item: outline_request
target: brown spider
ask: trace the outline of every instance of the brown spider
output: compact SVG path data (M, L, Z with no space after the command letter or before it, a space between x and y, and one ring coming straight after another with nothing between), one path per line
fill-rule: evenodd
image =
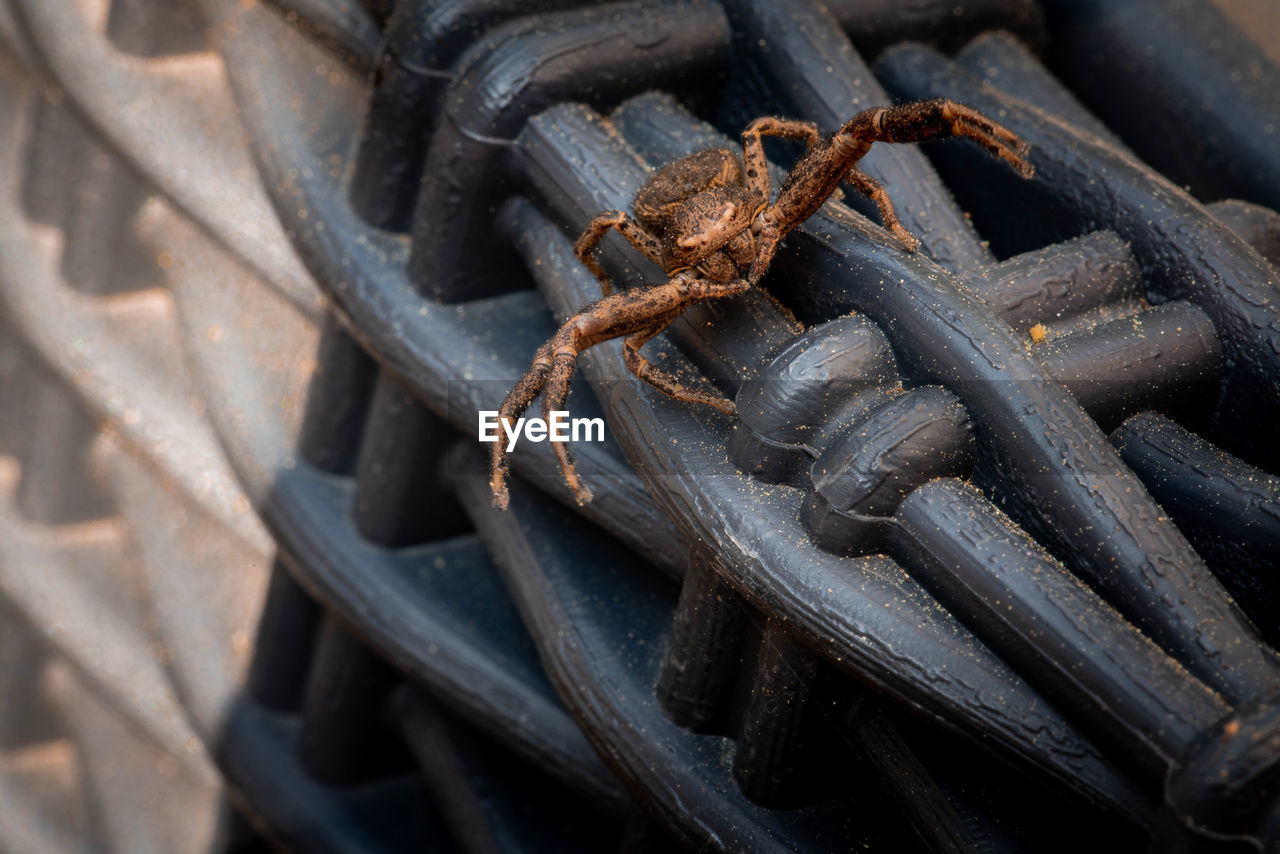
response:
M941 99L861 111L833 134L822 139L814 123L769 117L758 118L744 130L742 160L729 149L708 149L680 159L656 172L637 193L633 206L636 218L618 210L597 215L578 239L574 253L600 282L605 297L583 308L537 351L529 371L515 384L500 406L499 420L512 426L544 388L544 416L564 408L579 353L595 344L623 336L625 365L638 377L675 399L708 405L732 416L735 403L721 396L688 390L674 377L650 364L641 354L641 347L697 302L740 294L755 285L766 271L783 237L819 209L844 181L877 203L885 226L913 253L919 241L901 226L884 187L855 166L876 141L910 143L951 136L968 136L1028 179L1033 173L1026 141L971 108ZM614 293L608 276L591 252L609 229L616 229L670 278L665 284ZM808 149L789 174L775 202L770 205L770 179L761 139L766 135L806 140ZM491 452L491 485L496 506L507 508L505 443L497 441ZM564 477L581 504L592 496L579 478L565 443L553 443Z

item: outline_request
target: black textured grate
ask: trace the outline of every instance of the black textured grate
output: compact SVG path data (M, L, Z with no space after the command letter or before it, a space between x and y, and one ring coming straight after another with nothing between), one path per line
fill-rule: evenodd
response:
M0 805L33 774L4 751L87 784L58 789L75 821L30 820L0 844L174 851L175 819L141 810L118 781L145 778L137 756L168 756L185 811L210 825L220 784L229 797L215 849L246 852L266 841L302 851L497 850L1271 851L1280 845L1275 544L1280 541L1280 305L1277 301L1280 161L1277 67L1206 2L817 2L516 3L505 0L186 0L178 5L115 0L100 22L69 0L0 3L10 159L0 214L17 236L0 260L0 462L0 488L0 624L5 680L42 698L0 716ZM573 413L607 418L608 439L574 449L596 499L577 508L545 443L515 450L511 510L495 509L475 432L556 325L599 293L571 241L597 211L627 209L650 170L700 148L731 145L751 117L788 114L830 130L866 106L941 95L975 106L1029 140L1037 177L1026 183L963 142L876 148L864 161L923 248L907 255L848 190L790 235L759 292L690 310L648 349L655 361L736 398L737 420L674 402L633 380L614 341L585 353ZM619 287L640 287L661 273L612 236L600 256ZM770 147L779 179L796 150ZM46 562L48 578L8 568Z

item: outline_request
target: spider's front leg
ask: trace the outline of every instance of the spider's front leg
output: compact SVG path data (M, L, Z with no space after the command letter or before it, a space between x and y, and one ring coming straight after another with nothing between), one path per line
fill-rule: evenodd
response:
M747 188L767 202L770 195L770 181L767 161L763 148L762 137L769 136L804 140L807 144L807 148L812 149L820 141L820 134L816 124L812 122L771 117L761 117L752 121L742 133L743 159L746 168L745 181Z
M499 408L499 421L512 429L539 393L544 393L544 415L549 421L551 412L563 409L571 388L571 381L579 354L595 344L623 336L643 337L642 344L672 321L689 305L706 299L730 296L747 290L751 285L744 281L721 283L679 276L663 285L613 294L591 304L565 322L551 339L538 350L529 370L512 388ZM733 405L724 399L686 391L675 379L649 365L648 370L640 376L671 396L724 408ZM500 437L491 450L491 486L496 506L505 509L509 502L506 480L506 448ZM556 442L553 446L566 481L580 504L591 500L591 494L578 476L572 457L564 443ZM634 372L633 358L629 356L628 364Z
M742 133L743 159L746 167L745 180L746 187L767 204L770 197L770 181L767 161L763 148L762 137L769 136L804 140L807 144L807 154L800 160L804 163L820 143L821 137L816 123L775 117L762 117L752 121ZM753 285L762 277L788 228L778 226L772 218L768 218L757 237L757 255L747 277Z
M750 289L751 285L745 278L723 282L696 277L682 277L672 280L680 295L679 302L668 310L655 316L648 327L634 331L624 342L624 362L633 374L653 387L676 400L710 406L728 415L736 415L736 404L724 396L695 391L687 388L675 377L651 364L640 352L647 342L660 333L693 304L709 299L716 299L736 295Z
M967 136L1010 165L1024 177L1030 178L1034 171L1027 158L1029 147L1020 137L969 107L943 99L864 110L845 123L837 132L819 141L793 167L775 202L764 213L766 224L757 237L758 256L749 278L754 282L762 274L782 236L814 214L845 180L878 204L885 226L913 252L919 242L900 225L887 192L879 183L856 167L875 142L911 143L952 136Z
M1024 178L1031 178L1035 171L1027 159L1029 145L1017 135L970 107L945 99L909 103L890 108L875 108L858 113L837 132L836 138L848 139L847 149L859 153L851 160L846 177L847 182L875 202L880 210L883 223L912 253L919 248L919 240L903 228L898 220L890 198L881 184L854 165L874 142L912 143L953 136L962 136L973 140L994 155L1006 161Z
M552 367L551 350L554 338L538 348L529 370L516 383L507 394L501 404L498 413L500 423L511 426L521 417L545 386ZM506 509L509 499L506 483L506 448L503 436L499 434L491 449L491 487L495 503L499 508Z
M838 135L848 135L869 145L874 142L913 143L955 136L966 137L976 142L993 155L1007 162L1024 178L1031 178L1035 170L1027 159L1031 147L1016 134L972 108L945 98L908 103L890 108L875 108L858 113L838 131Z

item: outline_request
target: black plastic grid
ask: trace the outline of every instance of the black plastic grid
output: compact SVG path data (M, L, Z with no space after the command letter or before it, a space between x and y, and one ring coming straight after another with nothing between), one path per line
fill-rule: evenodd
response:
M903 701L982 741L1038 780L1085 796L1057 814L1093 815L1094 833L1125 833L1097 818L1100 808L1172 840L1177 822L1156 805L1167 777L1169 803L1194 812L1196 763L1203 732L1266 726L1268 695L1275 661L1205 566L1116 458L1099 427L1146 430L1136 413L1159 407L1264 466L1269 444L1240 412L1267 406L1267 261L1107 139L1094 143L982 90L967 71L917 47L883 52L877 72L900 96L942 94L983 107L1032 141L1039 178L1027 191L949 147L938 162L1001 255L1037 250L998 266L917 150L892 150L869 162L932 257L905 256L864 221L830 206L805 227L776 265L774 291L810 328L793 344L796 322L762 299L689 312L668 337L745 410L726 460L727 425L626 385L614 345L599 346L581 362L631 463L697 554L675 615L661 678L654 669L672 599L651 620L644 652L610 658L609 623L641 636L643 587L609 597L601 575L627 562L558 515L521 500L509 515L490 508L483 477L459 477L470 455L459 448L451 465L465 510L494 554L564 702L613 772L686 843L760 850L769 838L827 848L834 833L877 839L877 822L849 826L870 791L847 783L848 763L870 762L906 799L953 805L953 815L916 822L926 846L985 848L1084 844L1033 809L1009 810L1008 775L983 778L987 799L970 803L943 782L960 774L951 757L884 708ZM443 377L370 316L375 298L388 318L388 279L405 281L397 298L491 328L494 303L526 353L550 328L512 320L523 296L514 249L560 317L590 298L594 283L575 263L565 234L598 210L624 208L650 166L722 140L669 98L647 95L627 101L607 119L579 106L546 107L564 97L608 107L632 91L664 83L730 127L763 111L816 119L822 127L886 97L823 9L738 2L655 10L634 5L562 11L501 26L458 56L429 141L414 215L380 219L413 232L407 264L349 265L339 307L380 358L460 430L504 389L463 368L474 387L460 393L456 352ZM985 37L960 55L985 78L1018 77L1015 95L1086 114L1015 40ZM653 552L675 538L662 521L649 528L614 484L627 484L618 467L584 456L598 496L586 513L674 569L683 562ZM718 782L696 809L671 794L717 778L665 728L648 693L654 683L669 714L697 730L734 738L733 790ZM817 412L800 391L781 401L768 397L774 376L807 377L825 392ZM815 349L867 355L813 376L803 362ZM1242 815L1229 796L1195 819L1223 831ZM312 267L336 260L303 222L293 222ZM342 198L318 184L297 188L308 206L343 206ZM1035 319L1050 320L1051 339L1038 351L1020 343ZM622 283L644 268L621 253L606 262ZM526 471L557 492L555 472L525 456ZM791 816L784 827L739 800L743 795ZM811 475L812 445L784 439L806 425L820 438ZM879 324L879 330L836 317L853 308ZM601 86L609 62L638 65ZM352 190L367 215L373 180ZM1175 230L1196 255L1166 249ZM499 203L522 186L533 201ZM778 487L734 475L733 463ZM275 156L266 169L303 171ZM367 130L361 151L386 142Z
M1137 33L1143 18L1114 13L1087 48L1122 84L1099 93L1080 83L1079 17L1110 14L1101 4L975 3L955 22L927 10L908 24L892 4L712 3L559 8L540 18L524 6L474 2L433 18L409 4L278 3L202 3L277 214L328 303L297 455L265 478L228 418L213 423L279 546L246 694L224 719L219 759L238 806L267 837L309 850L626 848L684 844L725 849L1066 850L1207 845L1208 832L1270 840L1274 657L1244 616L1274 641L1272 531L1280 496L1270 432L1277 404L1274 212L1240 201L1201 205L1141 164L1012 36L978 34L1002 26L1036 46L1129 146L1157 164L1185 151L1172 133L1141 135L1119 120L1197 100L1231 144L1165 169L1213 201L1259 131L1211 105L1266 115L1270 65L1233 91L1231 70L1261 61L1245 41L1191 63L1201 72L1162 90L1176 38L1234 39L1206 6L1143 4L1168 29ZM541 500L529 482L571 505L550 454L516 453L512 511L492 509L469 433L554 325L592 296L595 283L572 257L569 239L594 211L626 207L649 167L733 135L746 118L774 111L830 125L889 95L950 96L996 115L1032 142L1037 181L1021 186L954 144L887 150L867 159L925 249L909 257L861 215L831 204L791 239L768 282L794 317L763 297L690 313L656 349L673 365L687 360L739 401L740 424L685 409L630 383L612 344L585 357L574 413L608 415L612 441L578 452L598 498L578 514ZM263 240L239 253L306 313L318 315L291 266ZM192 216L234 240L244 231L198 190L177 200ZM604 253L616 281L634 285L655 274L617 245ZM55 12L17 3L42 48ZM1250 173L1275 174L1276 148L1264 146ZM802 377L784 400L768 394L776 376ZM107 105L97 124L129 140ZM425 178L408 215L415 157ZM449 40L429 53L412 35ZM905 38L960 52L948 59ZM856 353L833 365L814 352ZM1118 58L1158 57L1136 70ZM1050 340L1028 343L1037 322Z

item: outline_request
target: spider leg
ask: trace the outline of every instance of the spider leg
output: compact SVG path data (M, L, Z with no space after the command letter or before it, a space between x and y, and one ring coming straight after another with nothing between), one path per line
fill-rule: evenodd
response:
M514 425L545 386L552 367L551 350L552 342L548 341L536 353L529 371L521 377L508 393L499 408L499 423ZM499 435L490 452L491 488L497 506L504 509L508 506L509 498L505 480L507 451L504 436Z
M736 414L736 404L723 396L693 391L684 387L677 378L649 363L640 352L643 345L669 326L689 305L709 299L723 298L744 292L752 287L750 280L742 279L720 282L707 279L688 279L681 282L682 292L685 298L680 307L656 318L650 326L636 331L624 341L624 362L633 374L669 396L678 400L711 406L728 415Z
M603 295L608 296L614 292L608 275L593 253L598 243L610 229L616 229L637 249L647 258L660 266L663 264L660 241L633 218L624 212L614 211L597 215L582 232L575 245L575 254L600 282Z
M888 193L880 183L854 166L850 168L845 180L857 190L867 196L878 205L884 226L894 234L909 252L915 252L919 247L919 240L903 227L898 220Z
M571 390L571 382L575 369L578 352L570 346L563 346L555 352L543 397L543 414L546 421L551 422L553 412L564 410L568 396ZM592 494L576 473L576 467L566 442L550 442L559 462L562 473L568 486L574 494L579 505L583 504L591 500Z
M1026 157L1030 149L1026 142L1005 128L969 107L948 100L939 99L861 111L847 122L833 135L820 139L793 167L775 202L762 212L763 223L756 236L758 254L748 278L754 284L764 272L781 237L810 217L825 203L844 181L849 181L878 203L887 226L912 249L917 241L900 228L882 186L853 167L878 142L910 143L952 136L967 136L1014 167L1023 177L1031 177L1034 171Z
M677 400L711 406L728 415L736 415L736 404L723 396L693 391L684 387L677 378L651 364L639 351L650 340L666 328L679 314L675 314L663 320L646 330L633 335L624 340L624 362L633 374L665 394Z
M911 143L953 136L962 136L973 140L995 156L1006 161L1024 178L1031 178L1035 171L1026 158L1030 149L1027 143L1011 131L969 107L946 99L935 99L904 104L895 107L867 110L855 116L840 129L841 134L850 134L869 142L882 141L898 143Z
M745 181L747 188L767 201L770 196L770 181L767 161L763 149L762 136L772 136L805 140L810 149L819 142L820 135L816 124L804 121L783 119L775 117L763 117L753 120L742 133L743 157L746 168Z
M779 246L784 235L784 230L771 220L764 225L756 236L756 257L747 275L747 281L755 285L767 270Z
M613 294L587 306L564 323L552 338L537 351L530 369L508 393L499 410L499 420L510 425L523 414L538 394L546 390L544 409L547 413L563 406L568 395L578 353L607 340L646 332L656 326L661 328L691 304L707 299L726 297L745 291L752 286L746 281L717 282L680 276L662 285ZM506 480L506 446L500 439L491 451L491 486L496 506L505 509L509 502ZM567 482L580 503L590 500L591 495L577 476L571 457L561 443L553 443Z

